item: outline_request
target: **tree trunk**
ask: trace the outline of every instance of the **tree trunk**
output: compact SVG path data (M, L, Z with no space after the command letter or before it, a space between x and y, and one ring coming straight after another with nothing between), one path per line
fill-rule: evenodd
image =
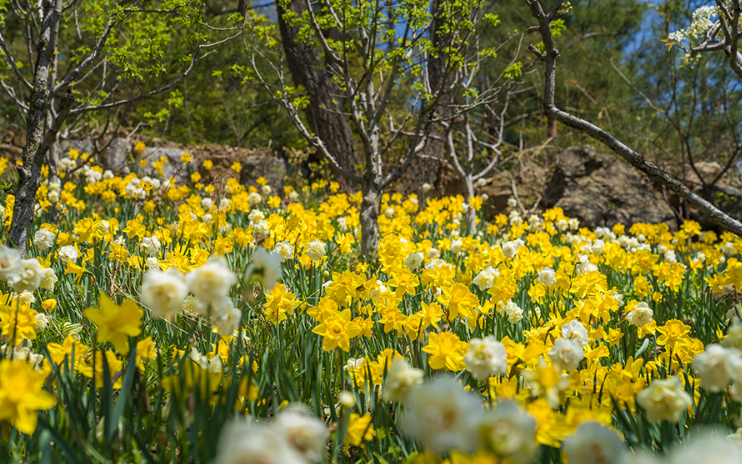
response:
M360 212L361 234L361 246L362 254L372 260L376 255L378 247L379 237L379 230L378 219L380 212L380 205L382 193L375 182L364 181L362 191L363 197Z
M434 124L431 128L429 138L420 154L424 156L414 158L407 170L395 184L395 190L405 194L416 192L422 194L422 184L427 183L441 188L440 174L445 156L446 146L444 140L446 131L438 124ZM431 11L435 14L431 25L430 38L434 47L438 50L437 54L429 54L427 62L427 69L429 77L429 82L432 93L450 83L451 78L446 76L447 55L444 49L450 41L439 32L445 25L441 14L436 14L442 8L441 4L442 0L434 0ZM447 93L440 96L435 112L437 116L445 119L451 114L452 94ZM437 158L441 161L434 161L429 158Z
M466 189L466 202L470 205L466 213L466 218L468 229L469 235L473 236L477 234L476 217L476 210L472 207L471 202L472 198L475 196L474 191L473 183L471 174L470 174L464 178Z
M52 130L46 132L47 114L49 102L49 77L56 45L62 8L62 0L54 0L54 2L45 4L44 20L37 48L38 55L34 71L33 85L26 120L26 143L21 156L23 165L17 167L19 181L14 190L15 199L12 222L10 228L10 240L24 258L28 239L28 230L32 225L34 218L35 195L38 188L41 168L45 160L47 151L56 137L56 131L66 116L72 103L71 96L66 96L58 118L54 121Z
M61 183L58 173L58 168L61 157L60 155L62 150L59 142L57 139L49 150L48 162L49 172L48 182L49 180L49 186L56 183ZM55 225L58 217L57 204L54 202L50 208L51 214L50 222ZM61 188L60 193L61 195Z
M558 134L557 120L553 118L549 117L546 119L548 120L549 130L549 137L553 139L557 138Z
M309 127L324 143L328 150L337 160L339 164L349 172L357 172L355 166L359 164L358 156L355 149L351 128L342 103L343 98L331 83L331 77L326 64L316 49L304 43L297 42L299 35L299 28L288 25L284 19L287 10L278 5L279 26L284 50L289 68L294 84L304 88L309 97L309 104L305 109L305 115L309 123ZM294 13L301 16L305 9L303 0L292 0L287 7ZM337 179L346 191L352 191L350 184L341 174L335 173Z

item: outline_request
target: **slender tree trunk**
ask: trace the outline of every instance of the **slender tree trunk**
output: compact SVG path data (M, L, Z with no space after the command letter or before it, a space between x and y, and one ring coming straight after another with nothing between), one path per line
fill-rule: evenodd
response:
M557 138L558 135L557 120L553 118L549 117L546 119L548 120L549 130L549 137L553 139Z
M470 205L466 213L466 219L468 227L469 234L473 236L477 234L476 217L476 210L472 207L471 202L472 198L475 196L471 173L464 178L466 189L466 202Z
M34 72L33 84L26 121L26 144L21 157L23 165L18 167L19 181L15 188L15 199L12 222L10 228L10 240L24 258L28 239L28 229L32 225L34 218L35 195L38 188L41 168L46 158L46 154L51 144L56 138L56 132L53 133L55 139L50 138L53 131L58 129L68 112L72 102L71 96L66 96L63 102L64 107L52 125L52 130L46 132L47 115L49 100L49 77L56 45L62 8L62 0L54 0L54 3L47 4L44 13L44 18L37 48L37 59Z
M309 123L309 127L323 142L341 166L350 172L357 172L355 166L359 164L349 120L345 114L342 95L338 95L331 81L327 66L316 49L307 44L298 42L300 29L287 24L284 18L286 11L278 4L278 17L283 46L293 82L298 86L302 86L309 96L310 103L305 110L305 115ZM304 0L290 0L288 9L300 16L305 10ZM337 172L336 178L346 190L351 191L348 181Z
M428 183L434 185L439 184L440 170L445 157L446 145L441 139L445 137L445 131L438 123L431 127L431 135L421 153L422 157L416 157L404 175L397 181L396 185L403 193L422 192L422 183ZM437 54L429 54L427 62L427 68L430 87L434 92L451 82L450 76L446 77L447 56L445 49L449 41L440 31L446 26L443 20L443 15L437 14L442 8L443 0L434 0L431 10L435 16L431 25L430 38L434 47L438 50ZM440 117L445 118L451 114L452 94L447 93L440 96L438 105L435 110ZM432 157L440 159L433 162Z
M378 219L380 212L380 207L382 192L377 183L372 181L365 181L362 190L363 197L360 212L361 234L361 246L362 254L368 258L372 258L376 256L380 234L379 231Z
M48 164L49 170L48 185L59 183L61 185L58 173L58 168L61 156L61 146L58 139L52 146L49 151ZM54 202L50 208L51 214L50 222L55 225L58 217L57 204ZM61 188L60 193L61 195Z

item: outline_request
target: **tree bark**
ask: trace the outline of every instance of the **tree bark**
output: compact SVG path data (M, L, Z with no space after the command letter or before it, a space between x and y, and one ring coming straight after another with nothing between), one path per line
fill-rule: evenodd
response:
M466 213L466 220L467 222L469 235L473 236L477 234L476 217L476 210L472 207L471 203L471 199L475 196L474 191L473 183L471 173L465 178L466 190L466 200L469 205L469 207Z
M380 212L380 205L382 192L375 182L371 182L365 181L362 190L363 197L360 212L361 234L361 246L362 254L371 260L376 256L379 240L379 230L378 219Z
M351 128L342 103L344 97L335 93L330 74L318 51L307 44L298 42L299 28L288 25L284 17L287 11L278 4L278 18L282 42L292 80L296 85L304 88L309 97L309 104L304 111L311 130L322 140L329 151L343 168L352 173L358 172L355 167L359 162L355 147ZM290 11L300 16L305 9L303 0L291 0L288 5ZM347 191L351 190L349 182L337 172L335 177ZM318 153L318 159L323 158Z
M10 240L24 258L28 239L28 229L33 224L36 192L38 188L40 172L50 146L56 139L56 133L69 112L73 100L71 95L66 95L62 103L62 107L50 130L46 131L47 115L50 95L49 78L56 46L62 9L62 0L55 0L47 5L37 48L37 60L35 65L31 96L26 119L26 144L21 157L23 165L17 167L19 181L14 190L15 200L10 231Z
M440 125L436 124L431 129L431 137L429 137L420 157L415 158L407 171L397 183L397 188L404 193L421 192L423 183L441 186L439 181L441 166L445 157L446 145L444 141L445 131ZM440 32L445 25L439 10L442 8L442 0L434 0L431 11L435 15L430 32L430 38L434 46L438 51L437 55L429 54L427 67L430 89L434 92L449 84L451 79L447 72L447 56L445 49L449 42ZM450 92L440 96L434 113L445 118L451 114L452 95ZM436 162L430 158L436 158L441 161Z

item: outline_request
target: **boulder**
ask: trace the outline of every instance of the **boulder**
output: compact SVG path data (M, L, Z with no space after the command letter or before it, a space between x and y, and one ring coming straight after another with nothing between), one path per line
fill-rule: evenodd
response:
M130 171L129 167L130 159L128 155L132 152L132 146L128 139L124 137L114 137L103 152L102 155L102 161L105 168L115 172L119 172L125 175L129 173Z
M259 177L264 177L268 183L274 190L279 192L283 190L283 182L288 170L287 162L282 158L265 153L245 157L242 163L242 168L240 180L243 185L255 185Z
M581 146L567 149L558 156L552 178L544 192L544 207L561 207L567 216L579 219L582 226L593 228L600 226L611 227L619 222L627 226L636 223L666 223L672 228L676 227L675 215L661 194L649 182L645 182L636 170L615 156L600 154L593 146Z
M201 183L214 183L219 189L228 177L238 177L240 182L244 185L257 185L257 179L263 176L275 192L282 192L286 175L291 171L290 166L284 158L275 155L268 149L251 149L236 147L229 147L218 145L207 145L203 146L191 147L190 153L194 156L194 160L202 177ZM231 167L235 162L239 162L243 166L238 175ZM207 171L203 166L203 162L208 159L212 161L213 167Z
M513 195L511 177L514 176L515 184L521 204L526 208L531 208L541 199L546 185L548 169L532 162L527 162L523 167L516 170L504 171L487 179L487 183L483 187L475 188L478 195L486 194L488 198L484 206L484 213L486 218L490 219L507 209L507 201Z
M722 184L731 186L737 188L742 188L742 160L739 160L731 165L721 176L718 180L716 184ZM722 165L715 161L701 161L695 163L696 169L706 183L712 182L724 169ZM702 183L695 171L690 166L686 166L685 171L685 184L692 188L695 187L701 187Z
M70 151L74 149L78 150L80 155L93 153L94 149L94 145L92 139L71 139L67 140L60 140L58 144L60 149L60 158L66 157Z
M140 174L144 174L153 177L159 177L154 168L153 163L164 157L168 160L163 164L163 179L175 178L176 184L182 184L188 181L190 173L180 157L184 154L189 153L187 149L172 147L146 147L138 157L147 161L147 165L140 167Z

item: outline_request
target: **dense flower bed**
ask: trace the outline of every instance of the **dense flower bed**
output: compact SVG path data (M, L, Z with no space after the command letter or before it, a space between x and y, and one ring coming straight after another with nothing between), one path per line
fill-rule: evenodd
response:
M557 209L526 217L515 201L490 224L481 219L482 199L384 196L379 223L382 237L374 259L359 255L359 195L338 194L338 184L322 182L278 192L263 180L246 188L231 177L206 186L187 155L178 168L191 175L189 186L161 180L166 159L140 165L151 176L120 176L85 163L87 156L72 152L60 163L60 181L45 180L38 192L37 217L25 260L12 248L0 247L2 358L0 362L0 432L13 459L83 462L219 462L223 463L404 462L500 463L505 462L741 462L740 402L742 393L742 323L735 293L742 289L742 241L733 235L704 232L690 220L673 234L664 223L587 230ZM478 210L479 234L467 235L466 209ZM13 196L5 196L4 232L12 219ZM7 159L0 166L9 175Z

